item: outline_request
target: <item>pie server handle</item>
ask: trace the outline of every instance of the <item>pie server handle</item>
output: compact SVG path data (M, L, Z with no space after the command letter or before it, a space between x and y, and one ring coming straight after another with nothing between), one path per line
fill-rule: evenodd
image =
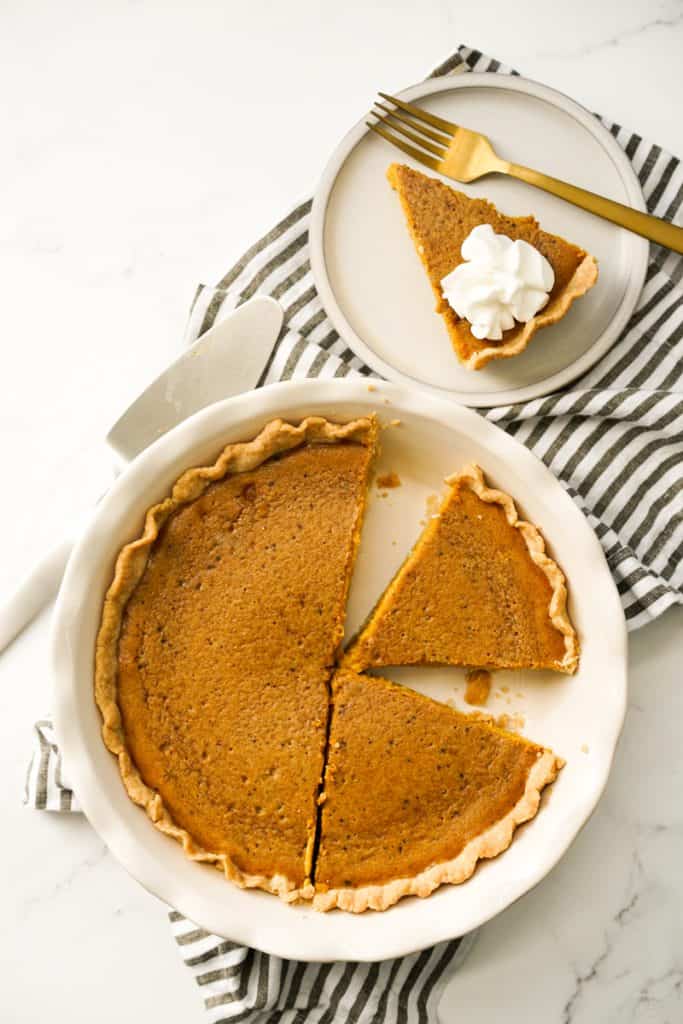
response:
M73 547L73 541L65 539L58 543L45 555L39 560L30 573L0 607L0 654L13 640L55 596L59 588L69 556Z

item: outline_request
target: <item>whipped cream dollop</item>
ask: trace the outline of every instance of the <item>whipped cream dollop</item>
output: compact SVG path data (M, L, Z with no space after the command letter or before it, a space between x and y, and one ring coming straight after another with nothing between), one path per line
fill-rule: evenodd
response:
M533 246L522 240L515 241L504 235L495 233L490 224L480 224L473 229L462 244L461 253L464 262L442 279L441 286L444 297L458 316L469 321L472 333L478 339L501 340L503 332L513 327L515 322L528 323L547 303L549 294L554 284L554 272L548 260Z

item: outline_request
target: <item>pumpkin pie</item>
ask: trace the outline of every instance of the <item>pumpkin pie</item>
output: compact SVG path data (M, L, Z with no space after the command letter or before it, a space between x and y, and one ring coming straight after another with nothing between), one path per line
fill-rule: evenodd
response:
M479 859L494 857L510 845L516 825L535 817L543 788L554 780L563 763L550 750L382 678L358 675L342 668L333 678L330 738L322 801L320 844L315 868L314 907L323 911L337 906L347 911L384 910L406 895L427 896L444 883L460 884L471 876Z
M356 671L389 665L446 664L481 668L552 669L567 673L576 672L579 655L578 638L567 611L567 588L562 570L547 554L542 536L535 526L519 519L512 497L487 485L480 467L472 464L447 480L450 489L437 514L432 516L415 545L344 657L343 665Z
M319 789L323 770L329 702L328 682L342 640L347 592L359 538L377 427L372 416L341 425L313 416L296 425L274 420L252 442L228 445L212 466L188 470L175 484L169 496L147 511L142 534L121 550L106 598L96 648L95 685L106 745L116 755L127 792L161 831L181 842L190 859L216 864L237 885L267 889L291 900L305 893L311 874Z
M597 281L598 271L595 259L583 250L560 237L543 231L533 216L511 217L500 212L486 199L473 198L405 165L392 164L386 173L390 184L397 191L412 238L436 297L436 311L442 316L458 359L469 369L479 370L492 360L514 356L522 352L537 331L560 320L567 312L574 301L590 289ZM556 277L547 304L528 323L518 323L504 333L500 341L480 340L473 335L467 320L460 318L444 298L440 282L462 263L461 246L474 227L489 223L496 234L506 235L514 241L522 240L537 248L550 264Z

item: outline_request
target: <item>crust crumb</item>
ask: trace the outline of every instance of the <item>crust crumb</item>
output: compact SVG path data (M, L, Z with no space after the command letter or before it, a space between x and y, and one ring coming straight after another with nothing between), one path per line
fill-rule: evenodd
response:
M441 505L441 497L437 494L429 494L425 501L425 505L428 517L430 518L438 516Z
M488 699L491 687L491 675L487 670L479 669L472 669L467 671L466 676L466 686L464 699L468 704L476 706L482 706L486 704Z
M376 484L378 488L385 488L392 489L401 486L402 482L399 476L393 471L377 476Z
M484 711L476 710L468 713L468 717L473 720L485 722L491 725L496 725L496 719L489 713Z
M525 724L525 718L520 714L515 714L511 715L503 713L495 719L497 725L501 728L511 731L518 731L522 730Z

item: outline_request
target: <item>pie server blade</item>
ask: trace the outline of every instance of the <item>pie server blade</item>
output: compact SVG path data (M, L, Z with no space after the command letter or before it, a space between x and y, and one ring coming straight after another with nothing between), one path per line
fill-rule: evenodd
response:
M270 356L283 322L283 310L277 301L267 296L256 296L210 329L160 375L131 405L111 429L106 439L120 469L161 436L194 413L219 400L251 390L258 382ZM74 543L69 537L55 545L37 564L15 591L0 606L0 654L56 594ZM99 472L100 492L107 484Z
M239 307L236 311L206 332L153 382L132 404L109 431L106 440L113 451L119 464L125 465L166 432L196 412L219 400L251 390L257 384L283 323L283 309L276 300L265 296L257 296Z

